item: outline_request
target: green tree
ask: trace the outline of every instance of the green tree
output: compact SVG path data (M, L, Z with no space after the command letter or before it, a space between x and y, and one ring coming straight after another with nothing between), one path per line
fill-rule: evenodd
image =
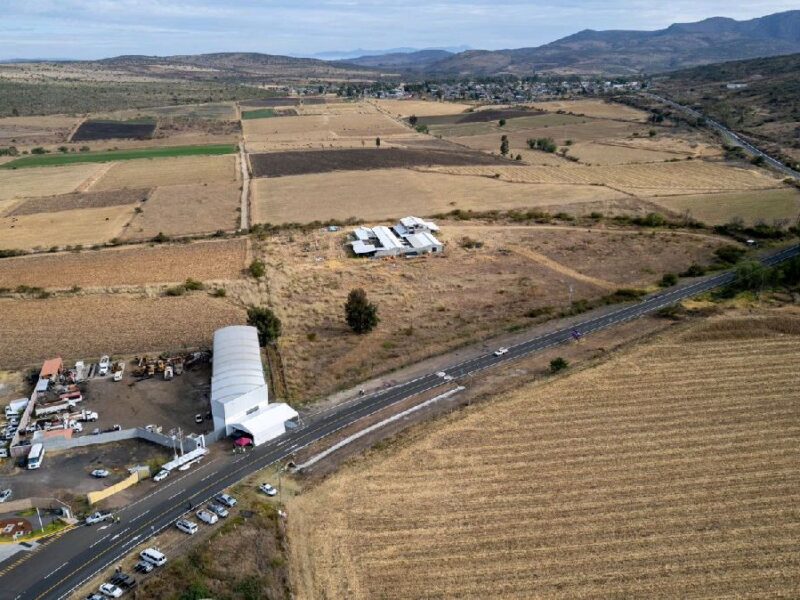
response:
M409 117L409 122L412 127L414 127L416 126L418 121L418 117L415 115L413 115Z
M262 260L258 259L254 259L249 265L248 270L251 276L255 278L260 278L264 276L266 272L266 268L265 264Z
M747 261L737 266L733 285L737 290L753 291L758 292L767 287L775 284L775 272L754 261Z
M509 144L507 135L503 135L501 138L500 151L503 156L506 156L509 152Z
M563 357L558 357L550 361L550 371L554 374L564 370L568 368L569 364Z
M504 119L500 119L498 123L499 125L499 127L504 127L506 124L506 120Z
M259 342L262 347L269 343L274 342L280 337L282 325L280 319L274 314L272 310L266 307L250 307L247 312L248 316L248 324L257 328L258 332Z
M376 137L375 143L377 148L381 146L381 139L380 137Z
M724 245L715 250L715 254L719 260L725 263L732 264L736 264L742 257L745 253L745 249L732 245Z
M379 323L379 318L377 314L377 306L369 301L365 291L359 287L350 291L345 307L345 315L347 323L354 332L358 334L362 334L370 332Z
M678 282L678 278L676 274L672 273L666 273L662 278L660 282L660 287L670 287L674 285Z

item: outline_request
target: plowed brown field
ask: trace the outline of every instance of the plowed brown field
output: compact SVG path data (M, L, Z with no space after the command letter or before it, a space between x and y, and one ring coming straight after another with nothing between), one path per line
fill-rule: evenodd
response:
M351 466L295 499L290 506L288 524L297 598L624 598L795 597L800 586L800 480L796 475L800 456L800 371L800 312L793 315L728 319L667 336L622 354L601 365L543 385L532 385L413 433L408 441Z

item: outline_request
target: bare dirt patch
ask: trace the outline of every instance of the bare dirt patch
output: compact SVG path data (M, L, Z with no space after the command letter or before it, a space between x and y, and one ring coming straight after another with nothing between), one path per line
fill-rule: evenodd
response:
M253 195L253 221L274 223L322 221L333 219L343 220L353 217L369 220L391 218L412 215L424 216L447 212L457 209L481 211L495 209L532 208L557 204L604 203L625 198L624 194L600 186L513 184L488 178L468 178L402 169L388 169L371 171L350 171L255 180Z
M375 100L375 105L380 109L384 110L389 113L402 117L408 117L414 115L420 117L455 114L462 113L471 107L471 105L451 102L440 102L416 100L382 100Z
M123 234L123 239L149 239L160 233L170 236L210 233L220 230L229 231L238 228L240 201L240 189L236 182L200 184L173 185L156 188L149 199L135 216Z
M81 124L72 136L71 141L77 142L112 139L120 138L145 139L151 138L156 128L156 121L148 122L131 122L113 121L87 120Z
M709 260L712 254L704 239L689 238L677 243L668 237L632 234L624 238L593 231L565 228L547 229L519 227L480 227L442 222L441 238L446 242L445 255L414 260L359 260L348 256L342 234L313 231L300 236L287 233L266 239L258 253L267 263L267 290L231 285L227 292L243 304L271 304L284 324L280 345L291 399L306 401L381 373L501 331L534 323L548 311L557 312L574 300L597 298L613 287L656 283L664 272L686 269L691 262ZM363 287L378 305L381 322L376 330L365 336L352 335L343 320L343 307L347 294L354 287ZM466 237L484 244L480 249L464 249L461 244ZM563 268L556 269L530 252L553 260L564 259ZM614 256L617 248L624 248L605 270L598 257ZM600 286L591 278L604 281Z
M80 120L79 117L56 115L49 116L23 117L9 117L0 119L0 146L15 145L19 147L61 143L67 140L71 132Z
M364 139L373 143L375 136L387 136L397 134L408 134L409 130L370 105L360 104L358 110L341 114L333 113L325 113L275 119L256 119L244 120L242 124L245 140L249 142L268 141L276 141L293 136L298 142L334 140L344 137Z
M107 242L119 236L125 226L134 215L134 205L123 205L100 208L86 208L50 213L40 213L21 216L0 218L0 239L4 248L35 249L45 249L70 245L89 245Z
M794 515L787 507L800 492L793 470L800 457L800 423L793 403L800 390L800 379L791 376L800 344L797 335L761 334L734 346L729 339L697 340L674 332L616 356L605 363L550 382L529 385L417 431L296 497L290 505L288 522L296 597L345 596L352 598L479 597L688 597L711 589L719 596L790 595L800 585Z
M0 200L15 198L49 196L74 192L83 182L94 174L102 170L106 166L98 163L87 163L58 167L38 167L14 170L0 169Z
M345 149L321 151L271 153L250 155L250 159L254 177L279 177L289 175L300 175L345 170L361 170L403 168L432 165L490 165L497 164L506 165L513 164L498 158L475 152L456 152L427 149L401 148L387 148L385 149Z
M100 208L132 204L138 204L146 200L150 191L149 189L126 189L102 192L88 193L75 193L24 200L2 216L11 217L43 213L50 213L89 208Z
M22 367L40 362L49 357L60 355L66 360L84 359L105 354L129 354L210 346L214 330L223 326L245 323L244 310L221 299L211 298L204 291L181 297L157 297L153 298L123 295L59 297L43 300L0 299L0 311L3 315L4 334L0 349L0 363L7 367Z
M224 156L208 156L134 160L115 163L105 175L91 187L91 191L100 191L113 189L151 187L238 181L238 172L235 154Z
M181 282L188 278L202 281L236 279L240 277L246 265L247 241L243 239L201 242L184 245L164 245L148 247L118 248L104 250L22 257L0 261L0 287L14 288L20 284L35 287L63 289L78 286L89 288L116 286L133 286L154 283Z

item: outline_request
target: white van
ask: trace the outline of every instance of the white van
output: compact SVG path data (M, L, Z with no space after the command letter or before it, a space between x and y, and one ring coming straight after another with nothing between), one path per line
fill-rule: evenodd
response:
M162 553L153 548L148 548L140 553L140 557L144 560L156 566L163 566L167 561L166 556Z
M198 525L195 523L186 519L179 519L175 524L177 528L181 531L190 535L194 535L198 530Z

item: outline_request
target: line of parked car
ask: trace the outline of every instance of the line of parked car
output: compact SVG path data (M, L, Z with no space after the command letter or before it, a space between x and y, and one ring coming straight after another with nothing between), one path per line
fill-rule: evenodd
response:
M195 515L201 521L209 525L215 524L221 518L226 518L229 514L229 510L236 506L237 500L233 497L225 493L221 493L214 498L207 506L196 511ZM189 535L194 535L199 529L198 524L187 518L180 518L175 523L176 528Z
M123 572L119 569L110 580L99 587L99 592L90 593L85 600L104 600L107 598L118 598L128 591L135 588L138 584L137 580L132 576ZM162 553L154 548L148 548L139 553L140 560L134 567L136 572L143 574L149 573L157 567L163 566L167 561L166 556Z

